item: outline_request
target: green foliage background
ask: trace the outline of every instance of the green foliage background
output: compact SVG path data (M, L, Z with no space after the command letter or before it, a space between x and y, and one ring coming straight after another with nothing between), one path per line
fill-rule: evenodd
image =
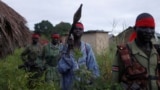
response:
M0 90L30 90L27 87L27 79L30 73L26 73L24 70L20 69L18 69L18 65L21 65L22 63L21 58L20 60L20 55L23 49L17 49L13 54L8 56L5 58L0 60ZM45 83L43 82L44 78L43 80L44 77L43 77L38 81L37 82L37 87L33 90L59 90L59 88L56 83L48 84L49 83Z
M24 70L16 68L18 67L18 65L22 64L22 62L20 58L20 55L23 49L17 49L13 54L8 56L4 59L0 60L0 89L3 90L29 90L26 85L27 83L27 78L29 74L30 73L26 73ZM96 56L98 64L99 64L100 72L101 76L96 80L92 87L87 87L89 88L85 90L111 90L111 70L112 60L114 59L115 51L115 44L111 45L110 45L109 49L105 52L100 55L98 55ZM43 81L44 77L42 77L37 83L37 87L33 90L59 90L59 85L55 82L51 84L44 83ZM121 89L117 87L117 90L119 90Z
M48 38L49 38L51 33L54 28L54 27L50 21L46 20L42 20L41 22L34 25L35 32L43 35L47 37Z
M47 20L43 20L40 22L35 24L34 27L34 31L35 33L39 33L40 34L48 39L50 39L51 34L53 33L57 33L61 35L64 35L68 33L71 27L71 24L66 22L61 22L55 25L56 26L52 25L53 24L49 21Z

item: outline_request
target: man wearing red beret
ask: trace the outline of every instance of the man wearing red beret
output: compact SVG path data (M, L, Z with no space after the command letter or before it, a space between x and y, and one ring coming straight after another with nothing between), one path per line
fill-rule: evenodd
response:
M83 36L84 29L83 25L81 22L77 22L74 27L72 34L67 43L63 48L63 51L60 60L58 64L58 70L60 73L62 77L61 82L61 90L79 90L77 89L85 90L89 90L85 86L89 85L92 86L94 82L94 80L98 78L100 76L99 67L98 65L93 51L91 45L81 40L82 34Z
M27 46L24 50L21 55L21 57L24 63L24 65L19 66L19 68L23 68L27 71L29 72L33 72L34 74L30 76L29 77L29 82L28 80L29 88L34 88L35 86L34 81L36 81L32 79L36 79L40 76L41 76L42 73L40 72L42 69L42 67L39 67L43 65L39 65L42 60L41 61L42 47L39 42L40 35L36 33L33 34L32 35L32 43Z
M33 34L32 35L32 43L27 46L24 50L21 55L22 60L25 62L31 63L34 64L37 59L40 59L42 52L42 47L39 42L40 35L35 33ZM32 71L33 68L28 68L29 71Z
M118 83L122 86L123 90L159 90L160 82L160 62L159 55L151 40L154 36L155 30L155 23L154 19L152 15L148 13L140 13L142 14L138 15L135 23L134 30L135 30L134 37L136 39L134 39L130 42L124 45L118 45L116 56L115 60L114 60L112 68L113 80L112 84Z
M44 46L42 54L42 57L45 62L46 71L45 76L45 81L49 83L54 82L52 81L59 83L59 79L60 81L59 76L60 76L58 72L57 71L57 67L56 69L58 61L58 60L60 56L60 51L62 47L60 43L60 35L58 33L55 33L51 34L51 42L49 43L45 46Z

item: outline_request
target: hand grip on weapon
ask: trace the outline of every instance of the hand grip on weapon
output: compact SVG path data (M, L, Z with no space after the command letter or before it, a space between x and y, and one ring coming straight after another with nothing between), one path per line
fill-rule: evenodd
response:
M73 49L74 42L74 38L72 34L71 34L69 38L68 36L68 42L67 40L68 48L69 50Z

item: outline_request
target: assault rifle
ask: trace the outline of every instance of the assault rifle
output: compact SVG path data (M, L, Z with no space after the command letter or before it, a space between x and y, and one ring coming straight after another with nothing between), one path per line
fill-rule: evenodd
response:
M43 68L42 67L38 67L38 65L37 64L32 62L26 62L28 61L24 62L24 64L18 66L18 69L24 69L24 70L29 72L38 71L43 71Z

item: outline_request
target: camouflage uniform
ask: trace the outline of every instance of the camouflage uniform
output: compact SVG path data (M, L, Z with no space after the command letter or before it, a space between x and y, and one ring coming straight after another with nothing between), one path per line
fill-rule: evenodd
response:
M57 66L58 60L60 56L60 53L61 45L57 44L58 45L54 45L51 43L47 44L49 45L44 46L43 53L44 54L42 54L45 61L46 72L45 75L45 79L47 82L58 81L59 79L59 74L57 70Z
M24 51L22 52L21 57L25 64L26 63L29 65L34 66L35 64L35 68L32 68L28 67L27 70L30 71L35 71L33 70L37 67L41 67L42 65L41 61L42 62L41 58L42 50L42 46L39 44L34 45L30 44L32 45L28 45Z
M151 52L149 56L143 51L141 50L143 49L139 48L135 42L135 41L132 42L128 44L129 49L131 52L132 53L131 56L134 56L139 63L144 67L146 68L147 72L148 75L151 76L156 76L156 73L155 75L156 71L157 63L157 58L158 54L155 48L152 45L152 48ZM119 53L117 53L116 57L113 63L112 70L113 77L112 80L113 82L111 83L121 83L121 84L123 88L125 87L125 83L122 80L122 76L125 72L125 70L126 70L124 66L125 66L120 57ZM156 80L152 79L147 79L147 89L150 90L158 90L158 87L156 83ZM137 85L133 85L133 89L134 87L135 86ZM142 89L137 89L140 90L144 90Z
M42 73L43 67L43 63L41 57L42 51L42 47L39 43L37 44L33 45L35 44L28 45L24 51L22 52L21 57L24 62L24 64L20 67L23 67L27 72L31 72L34 74L29 75L29 80L28 82L29 88L32 88L36 86L32 83L35 83L36 80L38 80L38 78L42 76L43 72Z

